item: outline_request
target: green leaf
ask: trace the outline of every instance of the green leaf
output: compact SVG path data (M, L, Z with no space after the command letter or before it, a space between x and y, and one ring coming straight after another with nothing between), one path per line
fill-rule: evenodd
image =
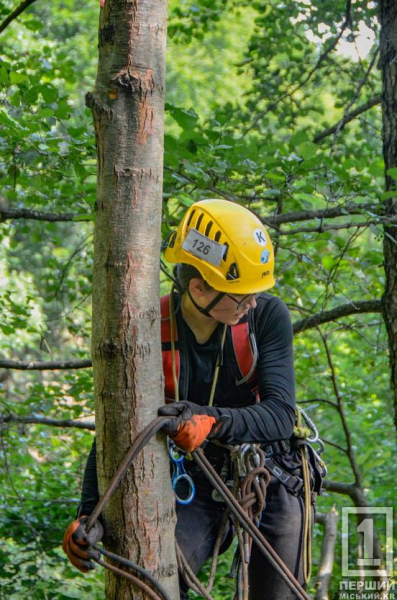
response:
M166 103L165 110L171 114L171 115L182 129L189 130L193 129L197 123L198 117L196 113L192 108L188 110L177 107L170 104Z
M293 148L297 147L308 140L308 134L304 131L299 131L290 138L289 144L291 148Z
M11 71L9 75L10 80L11 84L18 84L27 81L28 77L25 74L13 71Z
M397 179L397 167L394 167L387 170L387 175L391 176L393 179Z
M46 103L51 103L55 102L58 98L58 90L52 85L48 83L45 84L40 86L39 85L39 90L41 93Z
M23 99L25 104L28 105L35 104L37 100L39 91L38 90L37 86L32 86L32 87L25 91L24 92Z
M32 19L30 20L26 20L25 19L24 24L29 30L34 31L38 31L44 27L44 24L40 21L36 19Z
M380 199L383 200L384 200L397 197L397 190L395 191L388 191L384 192L380 195ZM397 169L396 170L397 172Z
M189 139L186 143L186 147L189 152L193 154L196 154L198 150L198 147L196 143L193 139Z
M322 259L322 263L323 267L327 270L330 270L337 264L338 260L331 256L324 256Z
M0 66L0 83L8 83L9 81L9 76L7 70L4 66Z
M306 160L307 160L313 157L316 153L318 149L318 146L312 142L308 141L299 145L298 150L301 156Z
M1 111L0 112L0 122L9 127L14 128L18 130L22 130L23 129L19 123L15 120L8 116L5 112Z
M55 116L60 119L66 119L69 115L71 111L71 109L68 103L66 98L62 98L58 103L58 107L55 111Z

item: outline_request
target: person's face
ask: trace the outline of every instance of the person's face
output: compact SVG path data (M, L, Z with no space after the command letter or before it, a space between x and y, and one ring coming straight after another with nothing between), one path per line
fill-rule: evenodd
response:
M259 294L242 295L238 294L225 294L214 307L210 312L210 316L214 319L222 323L229 325L236 325L244 315L246 315L250 309L254 309L257 306L256 299ZM220 292L213 290L209 290L202 280L197 279L191 281L191 285L190 290L198 304L203 307L207 306L218 296Z

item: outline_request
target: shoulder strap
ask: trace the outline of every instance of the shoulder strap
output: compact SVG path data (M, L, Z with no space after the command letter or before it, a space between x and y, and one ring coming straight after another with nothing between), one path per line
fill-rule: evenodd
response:
M242 378L236 382L238 386L245 383L253 383L256 378L256 368L258 357L258 353L256 341L254 333L250 329L249 320L243 322L231 327L231 330L233 349Z
M180 371L180 354L177 343L178 341L178 334L176 322L174 319L174 333L173 340L176 342L174 351L175 357L175 377L174 379L173 366L173 361L171 343L171 332L170 295L168 294L160 299L161 311L161 333L162 347L163 369L165 381L165 390L166 402L176 399L176 391L175 378L178 386Z

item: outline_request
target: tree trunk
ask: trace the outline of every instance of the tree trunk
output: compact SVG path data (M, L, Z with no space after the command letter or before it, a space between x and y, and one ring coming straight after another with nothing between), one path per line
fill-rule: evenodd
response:
M162 190L166 26L166 0L106 0L100 16L98 73L94 92L87 94L86 101L93 113L98 151L98 183L96 204L92 350L96 403L97 463L100 495L104 491L135 436L157 415L157 409L163 402L163 382L161 356L159 294L159 267ZM174 542L175 518L167 455L162 438L153 441L141 452L104 511L107 549L139 563L158 578L174 599L179 597ZM142 599L148 597L125 579L107 572L105 597L109 600Z
M386 214L393 216L397 215L397 171L391 175L386 172L392 168L397 169L397 5L395 0L379 0L381 29L380 42L380 66L382 73L383 149L386 174L386 191L396 191L396 197L386 200ZM384 226L384 259L386 279L384 298L384 317L388 334L389 344L392 388L394 395L394 412L395 422L397 428L397 267L397 238L395 226Z

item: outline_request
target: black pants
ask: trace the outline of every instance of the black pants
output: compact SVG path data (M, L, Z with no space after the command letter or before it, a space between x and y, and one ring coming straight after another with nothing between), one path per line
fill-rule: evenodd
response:
M266 507L262 515L260 527L262 533L301 584L303 584L303 569L302 558L304 515L304 504L302 496L295 496L288 491L286 487L272 476L267 492ZM177 505L177 518L176 537L179 545L193 571L197 572L206 559L211 556L225 509L225 504L212 500L212 490L201 474L196 480L196 495L194 501L188 506ZM264 555L253 545L249 568L250 600L294 600L296 596L268 562ZM180 578L181 600L188 599L188 586Z

